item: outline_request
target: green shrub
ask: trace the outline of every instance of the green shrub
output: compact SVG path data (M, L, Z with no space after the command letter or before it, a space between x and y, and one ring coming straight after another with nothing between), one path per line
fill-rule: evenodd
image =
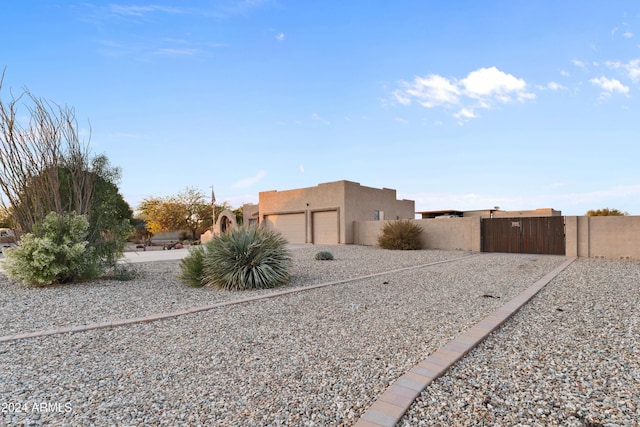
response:
M204 246L198 245L200 246L193 247L189 249L189 254L180 261L181 274L179 279L190 286L195 287L200 287L204 285L203 279L204 271L204 255L205 253Z
M185 231L181 232L179 234L178 240L181 242L189 241L191 238L191 234Z
M20 238L19 247L5 250L6 259L4 267L9 276L26 284L42 286L57 283L65 283L80 279L88 279L98 277L103 271L99 257L94 248L88 246L87 236L89 228L89 223L86 217L75 213L59 215L53 212L45 217L44 221L34 226L33 233L26 233Z
M334 258L332 253L328 251L321 251L315 254L315 260L333 260Z
M385 249L398 250L415 250L422 249L423 245L422 236L423 231L421 227L410 220L399 220L387 222L384 226L381 234L378 239L379 246Z
M229 290L237 290L271 288L284 284L289 280L289 272L291 265L291 255L286 246L287 242L278 232L262 227L251 226L232 230L227 234L223 234L213 239L206 244L203 259L204 270L203 275L203 284Z

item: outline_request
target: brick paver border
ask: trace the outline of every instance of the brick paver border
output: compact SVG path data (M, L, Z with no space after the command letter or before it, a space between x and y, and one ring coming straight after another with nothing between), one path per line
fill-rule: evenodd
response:
M423 390L487 337L491 333L497 329L552 280L577 258L571 258L544 276L497 310L457 337L416 365L390 385L361 417L355 425L357 427L392 427L396 425Z

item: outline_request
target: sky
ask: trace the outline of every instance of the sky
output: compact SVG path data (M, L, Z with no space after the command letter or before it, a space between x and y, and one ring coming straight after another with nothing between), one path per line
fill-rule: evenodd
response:
M190 186L209 196L213 185L217 202L228 201L233 207L257 202L260 191L286 190L346 179L369 187L397 189L397 198L415 200L416 211L449 209L470 210L498 207L505 210L553 208L567 215L584 215L587 210L609 207L640 216L640 5L637 1L549 0L407 0L385 1L214 0L100 1L23 0L5 5L0 16L0 67L5 69L1 99L26 88L39 97L74 108L80 132L95 154L105 154L122 172L119 190L134 210L144 198L176 195Z

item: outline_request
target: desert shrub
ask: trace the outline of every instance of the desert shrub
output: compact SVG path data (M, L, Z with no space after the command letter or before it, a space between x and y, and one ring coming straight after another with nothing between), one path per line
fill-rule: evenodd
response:
M289 272L291 265L291 255L286 246L287 242L279 232L262 227L251 226L232 230L227 234L223 234L206 243L203 259L203 284L229 290L237 290L271 288L284 284L289 280Z
M189 254L180 261L180 266L181 272L179 279L190 286L195 287L200 287L204 285L203 279L204 269L204 257L205 251L204 246L200 245L199 246L193 247L189 249Z
M332 253L328 251L321 251L315 254L315 260L333 260L334 258Z
M135 279L141 276L140 272L136 267L131 264L123 263L117 263L111 267L110 271L107 272L102 278L117 280L118 281L130 281Z
M6 259L4 267L9 276L26 284L39 286L69 282L79 279L88 279L98 277L103 271L101 265L100 258L93 247L88 246L87 236L89 229L89 223L85 215L67 214L57 214L51 211L41 223L35 224L32 233L27 233L22 236L18 247L5 250Z
M179 234L178 240L181 242L189 241L191 238L191 234L185 231L181 232Z
M423 230L420 226L409 220L388 221L384 226L381 234L378 239L379 246L385 249L398 250L415 250L422 249L423 246L422 235Z

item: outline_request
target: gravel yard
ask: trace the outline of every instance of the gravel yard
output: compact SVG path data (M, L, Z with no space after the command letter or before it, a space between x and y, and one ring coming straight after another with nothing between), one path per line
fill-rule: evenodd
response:
M565 260L556 256L486 254L446 251L390 251L358 245L295 249L291 288L447 260L453 261L149 323L0 343L0 424L15 425L239 426L254 425L352 425L392 381L437 349L487 315ZM401 425L563 425L591 420L631 426L640 415L638 400L640 323L638 319L640 263L597 260L576 260L500 330L427 389L402 421ZM32 331L168 312L272 291L232 293L205 288L191 289L177 281L178 260L140 264L142 276L133 282L101 281L43 289L28 289L2 279L0 289L2 296L0 336ZM321 248L332 251L337 260L321 262L312 258ZM541 408L546 411L547 419L536 413Z
M105 280L43 288L29 288L7 280L0 280L0 294L2 298L2 311L0 315L0 336L55 328L114 320L140 317L151 314L171 312L190 307L208 305L220 302L292 288L363 276L395 269L468 256L470 252L426 251L381 251L377 248L356 246L309 246L293 250L294 261L289 285L277 289L249 291L240 293L227 291L188 287L177 279L180 273L179 260L129 264L131 268L136 269L140 274L140 280L128 281ZM314 261L314 254L321 250L330 250L337 258L330 262Z
M429 386L402 419L400 426L508 426L517 425L540 426L640 426L640 263L636 261L578 259L546 287L501 328L489 337L444 375Z

